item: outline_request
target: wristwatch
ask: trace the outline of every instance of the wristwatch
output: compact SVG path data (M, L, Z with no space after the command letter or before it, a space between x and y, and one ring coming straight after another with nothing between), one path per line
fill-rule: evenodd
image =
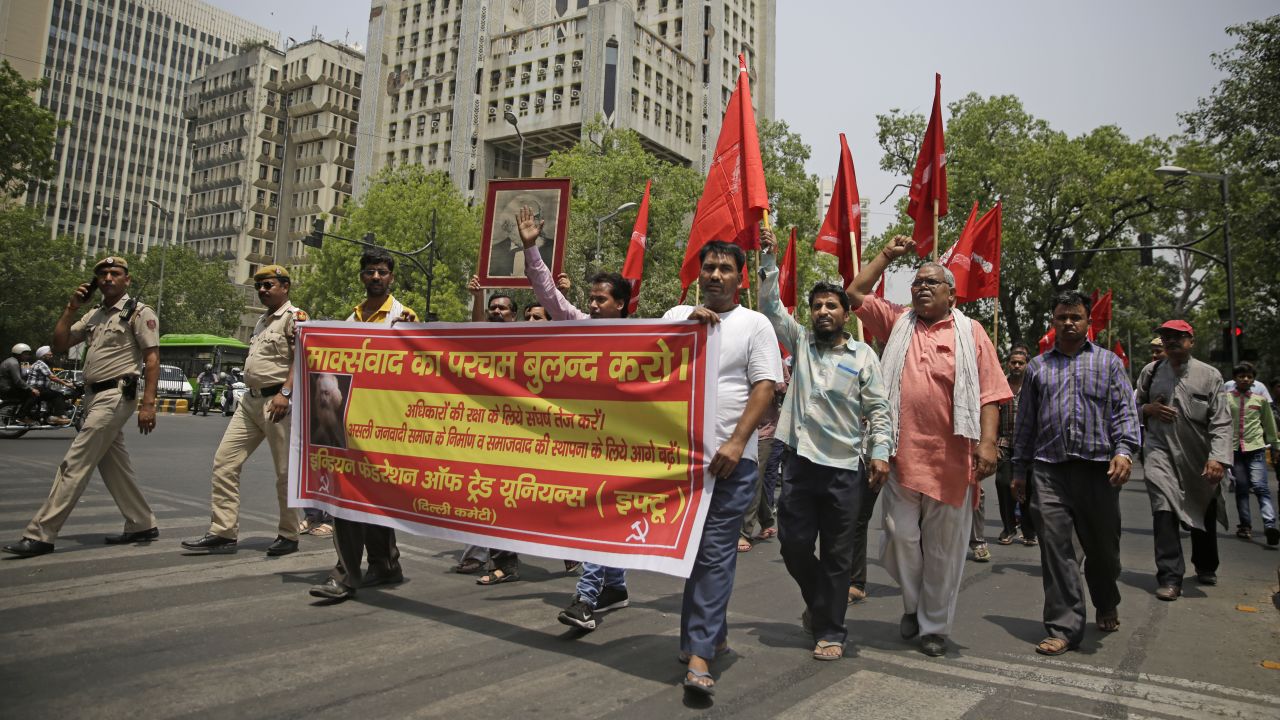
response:
M287 399L291 399L292 393L292 388L283 388L280 390L280 394Z

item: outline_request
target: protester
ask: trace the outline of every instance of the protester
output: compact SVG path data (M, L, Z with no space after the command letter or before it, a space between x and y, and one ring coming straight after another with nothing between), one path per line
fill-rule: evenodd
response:
M1152 509L1157 583L1156 597L1169 602L1180 598L1185 568L1180 533L1180 524L1190 528L1193 567L1201 585L1216 585L1218 562L1216 522L1227 528L1223 479L1226 466L1232 462L1230 412L1218 370L1190 356L1195 337L1192 326L1181 320L1170 320L1158 328L1166 359L1147 365L1139 376L1137 399L1147 423L1144 444L1144 470Z
M524 312L524 321L528 322L533 321L548 321L551 319L548 314L546 308L540 303L535 302L526 306ZM526 264L526 274L528 271L528 267Z
M384 526L333 517L333 537L338 559L326 583L311 587L309 594L314 597L339 602L355 597L357 588L403 583L404 579L394 529ZM419 316L411 309L406 307L391 294L395 279L395 260L386 250L369 248L360 257L360 280L365 287L366 299L354 307L347 321L361 322L391 326L398 322L417 322ZM361 562L367 552L369 570L361 572Z
M758 446L755 430L763 413L772 401L776 382L783 379L776 335L765 316L739 305L735 299L746 263L745 251L733 244L712 240L699 249L701 306L678 305L665 313L664 320L691 320L720 326L720 368L717 380L716 449L707 471L716 477L692 571L684 586L681 619L681 661L688 664L683 686L691 693L713 695L715 681L709 671L709 662L727 650L727 610L736 570L736 543L744 513L753 495Z
M212 479L212 514L210 527L204 537L180 543L187 550L213 552L235 552L237 548L241 469L245 462L264 440L268 442L275 472L279 516L277 536L265 552L272 557L297 552L300 520L298 511L288 506L288 468L290 444L290 415L292 408L296 323L308 320L307 314L289 301L291 281L288 271L281 265L268 265L253 276L259 302L267 309L256 322L245 364L245 382L249 391L238 404L214 456Z
M124 440L123 427L136 408L138 431L147 435L156 428L156 395L159 373L158 346L158 319L151 308L126 294L131 281L126 259L109 255L94 265L94 282L81 284L72 294L55 326L51 350L61 353L77 343L86 342L84 421L58 467L50 494L17 543L3 547L6 552L26 558L52 552L56 538L83 493L96 467L125 520L124 533L105 537L107 544L124 544L150 541L160 537L154 514L139 489ZM102 303L75 321L74 317L97 288L102 294ZM139 368L142 372L142 398L138 402Z
M1019 508L1019 502L1011 490L1013 474L1012 453L1020 393L1026 368L1030 358L1029 349L1024 345L1015 343L1006 360L1007 373L1006 377L1014 397L1000 408L1000 423L997 444L999 452L995 485L1002 525L1002 530L998 538L999 545L1011 545L1020 528L1024 544L1030 546L1037 544L1035 524L1026 502Z
M819 282L810 291L808 301L813 331L807 330L788 314L780 299L775 235L766 229L761 234L763 280L760 287L760 305L784 348L795 358L791 392L786 397L778 421L776 441L784 445L783 484L778 506L781 552L788 571L799 586L806 606L802 621L816 643L812 656L819 661L843 658L847 630L845 622L852 565L854 533L865 486L878 488L888 479L891 423L888 399L875 353L844 330L850 310L850 298L838 284ZM815 544L820 542L820 553L814 554Z
M1116 354L1087 340L1091 304L1087 295L1068 290L1053 297L1052 322L1056 337L1053 349L1030 360L1021 381L1012 450L1013 466L1012 494L1025 504L1030 497L1030 515L1039 533L1044 602L1043 619L1047 635L1034 649L1042 655L1059 655L1079 647L1085 633L1086 607L1080 580L1080 560L1076 555L1073 538L1078 538L1086 559L1083 573L1095 611L1097 629L1108 633L1119 629L1120 522L1119 489L1129 479L1133 455L1140 443L1136 410L1126 370Z
M1231 414L1232 444L1234 451L1234 483L1239 523L1236 536L1246 540L1252 538L1252 527L1249 495L1251 491L1257 498L1267 544L1273 546L1280 545L1280 533L1269 487L1266 463L1266 452L1269 445L1273 453L1280 454L1280 442L1277 438L1276 421L1269 404L1264 397L1252 390L1255 384L1256 371L1252 363L1242 362L1233 369L1235 385L1229 394L1229 406Z
M909 309L878 298L872 290L892 261L914 251L914 241L898 235L860 271L850 288L851 302L868 335L883 343L882 363L892 416L895 452L885 490L884 519L886 568L902 588L904 612L899 627L904 640L920 636L921 651L930 656L943 656L951 629L972 521L976 482L995 471L997 457L998 405L1012 397L994 349L983 327L955 308L955 279L949 270L933 262L920 266L911 285L912 305Z

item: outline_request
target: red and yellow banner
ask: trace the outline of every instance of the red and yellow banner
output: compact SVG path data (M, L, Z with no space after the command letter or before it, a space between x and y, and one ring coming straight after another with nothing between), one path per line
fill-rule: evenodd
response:
M718 336L697 323L643 320L591 321L549 323L400 324L394 327L342 322L308 322L298 328L290 476L291 506L321 508L339 517L397 528L408 532L546 557L585 560L611 566L647 569L688 577L713 484L704 470L713 453Z

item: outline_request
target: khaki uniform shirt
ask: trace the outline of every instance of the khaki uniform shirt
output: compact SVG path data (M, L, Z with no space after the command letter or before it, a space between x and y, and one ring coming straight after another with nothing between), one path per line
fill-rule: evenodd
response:
M249 343L249 349L244 368L246 386L255 390L282 384L287 380L290 366L294 358L295 323L309 319L306 314L286 300L276 311L264 313L257 322Z
M157 316L151 308L138 301L128 322L124 321L124 308L130 298L126 293L114 305L107 307L100 305L72 325L69 333L71 345L87 341L84 371L84 382L90 384L127 376L135 376L140 374L144 350L158 346L159 337Z

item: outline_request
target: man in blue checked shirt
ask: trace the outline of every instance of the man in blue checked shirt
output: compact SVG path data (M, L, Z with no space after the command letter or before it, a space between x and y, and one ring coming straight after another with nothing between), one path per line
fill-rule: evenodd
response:
M779 297L776 239L770 230L761 230L763 283L760 288L761 311L770 321L780 342L795 359L791 381L774 437L785 445L781 494L778 504L779 538L786 567L799 586L806 605L803 621L816 642L813 658L832 661L842 657L847 634L845 623L856 519L866 488L876 489L888 479L890 450L890 409L879 362L872 349L843 330L850 313L849 297L841 286L821 281L808 293L813 329L808 331L786 312ZM864 420L868 436L869 462L862 456ZM814 548L820 537L821 554L815 557Z
M1118 355L1086 339L1090 313L1090 298L1076 291L1065 291L1054 296L1052 325L1056 332L1055 348L1029 361L1020 392L1013 452L1013 494L1025 503L1027 483L1034 483L1030 509L1039 532L1043 583L1045 597L1043 617L1048 636L1036 646L1037 653L1056 656L1078 647L1085 633L1086 608L1072 536L1078 535L1085 557L1084 576L1095 611L1098 630L1109 633L1119 629L1120 522L1119 489L1129 479L1132 455L1140 446L1139 427L1133 389Z

